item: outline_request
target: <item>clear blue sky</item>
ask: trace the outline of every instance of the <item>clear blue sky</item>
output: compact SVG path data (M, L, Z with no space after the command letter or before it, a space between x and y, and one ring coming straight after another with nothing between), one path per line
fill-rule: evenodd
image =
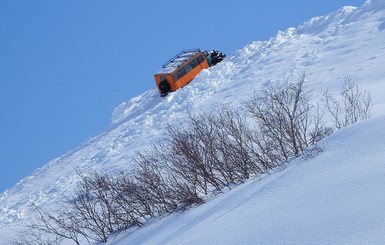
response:
M297 26L312 17L327 14L345 5L361 6L364 0L281 1L275 0L264 1L252 0L204 0L188 1L166 0L142 0L138 1L116 0L111 1L101 0L35 0L1 0L0 5L0 187L1 193L49 161L75 148L90 137L94 137L108 127L113 109L121 103L145 91L155 88L153 74L158 71L163 63L181 50L189 48L218 49L229 55L255 40L265 40L276 35L277 31Z

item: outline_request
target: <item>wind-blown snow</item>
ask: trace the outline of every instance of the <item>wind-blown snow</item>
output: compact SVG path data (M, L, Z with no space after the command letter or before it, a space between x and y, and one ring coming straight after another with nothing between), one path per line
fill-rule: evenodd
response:
M162 137L168 123L179 123L190 112L197 112L201 110L214 110L225 105L239 106L257 90L274 80L293 79L302 72L306 72L308 79L307 86L313 90L315 100L319 99L321 92L327 88L334 92L339 90L343 83L343 77L347 74L363 87L372 91L374 105L373 110L374 119L340 131L323 142L325 150L317 157L308 161L298 159L290 164L288 168L265 177L258 181L252 181L178 217L170 217L141 229L125 238L117 244L166 244L256 244L385 244L384 210L385 204L384 181L384 137L385 93L385 0L370 0L359 8L345 7L327 16L313 18L297 28L291 28L266 41L258 41L246 46L214 67L204 71L188 85L164 98L160 97L155 89L144 93L118 106L113 113L110 127L103 133L85 142L76 149L50 162L0 196L0 236L5 242L14 236L14 231L33 210L28 201L33 201L47 209L55 209L60 202L74 187L78 180L76 171L85 172L91 170L112 170L118 168L129 168L136 151L148 147Z

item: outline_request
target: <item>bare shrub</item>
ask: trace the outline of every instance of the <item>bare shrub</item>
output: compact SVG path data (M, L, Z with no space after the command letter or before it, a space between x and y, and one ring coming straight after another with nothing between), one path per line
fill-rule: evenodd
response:
M295 156L301 153L309 146L315 143L327 135L331 133L331 130L323 126L322 117L316 107L311 104L309 99L310 93L305 87L306 75L302 74L295 82L273 83L266 89L257 94L246 103L246 108L255 120L257 127L257 141L262 151L267 153L270 151L274 152L272 157L274 162L287 160L290 156ZM267 150L263 149L267 146Z
M135 169L134 175L140 190L141 196L145 196L148 204L153 210L153 216L158 216L170 212L179 208L185 208L193 204L202 202L202 199L198 197L195 187L189 183L190 179L189 178L185 179L178 174L170 170L169 165L163 160L170 158L170 151L164 149L156 146L151 150L139 154L136 160L137 166Z
M251 174L260 174L273 167L272 163L265 160L259 148L254 136L255 134L248 122L246 116L239 111L233 108L227 108L220 111L216 117L216 124L219 143L218 145L224 157L226 163L229 162L232 167L229 172L236 176L236 180L241 181L241 182L249 178Z
M67 207L65 207L51 214L33 203L30 204L36 209L36 214L30 218L26 228L20 231L12 244L29 244L33 245L54 244L60 244L65 239L72 240L76 244L86 243L91 244L87 236L84 231L79 227L80 221Z
M190 147L193 146L195 155L193 158L190 158L190 163L197 165L199 172L197 173L202 176L204 180L217 190L221 190L225 186L230 186L227 178L225 169L230 165L224 162L225 158L223 154L219 149L219 135L221 130L216 123L218 117L214 114L201 113L200 115L190 115L187 127L188 134L190 137ZM231 170L228 167L227 170Z
M204 202L204 196L214 191L220 191L233 185L241 183L253 176L262 174L277 166L283 166L290 157L301 154L306 158L315 156L323 150L315 145L320 140L331 133L332 129L324 126L322 108L318 105L310 104L310 92L304 87L306 77L304 73L294 82L274 83L245 103L246 112L232 108L223 108L210 114L204 113L189 116L188 120L182 124L169 126L165 139L153 146L151 150L139 152L134 160L135 166L130 172L122 170L111 174L93 172L86 175L78 173L80 182L70 198L61 209L51 214L35 206L38 214L28 226L28 231L15 240L15 244L60 244L65 238L77 243L106 242L109 234L136 226L142 226L149 219ZM334 119L338 127L370 116L371 96L353 83L347 78L343 93L344 105L339 104L335 98L326 92L325 97L327 109ZM342 110L346 114L342 117L338 117Z
M210 125L203 125L199 126L195 118L191 123L194 123L197 129L193 129L189 128L189 125L174 126L168 130L168 137L165 143L165 147L162 149L168 149L168 153L164 156L170 170L177 174L193 185L197 191L206 194L210 191L210 185L219 190L223 187L220 182L215 176L213 165L213 161L215 160L215 156L209 156L210 152L212 152L213 134L210 130Z
M246 118L241 116L241 114L236 110L229 108L211 114L203 113L196 115L190 115L188 122L184 125L175 127L175 126L170 127L167 140L164 147L169 149L168 153L165 157L165 161L173 173L178 175L195 187L197 191L207 195L213 188L220 191L225 187L231 188L231 184L240 183L249 178L250 174L259 173L263 171L256 161L251 155L255 154L252 143L252 134L246 122Z
M163 156L164 161L171 171L195 187L197 191L206 194L213 189L220 190L224 187L231 188L231 184L242 183L252 175L263 173L274 166L267 156L262 156L257 144L251 128L247 122L247 118L238 110L231 108L226 108L210 114L206 113L202 113L198 115L190 115L188 122L183 125L169 127L168 136L167 140L162 144L162 152L157 153Z
M372 99L370 92L361 88L353 81L351 76L347 75L344 78L344 82L343 89L341 93L341 98L337 98L327 90L325 91L324 96L324 101L326 109L333 120L334 124L337 129L340 129L347 126L362 120L368 119L371 115Z
M136 184L132 173L128 171L122 171L115 172L110 178L110 191L113 203L116 209L115 213L114 213L116 221L122 229L127 229L134 226L142 226L144 221L152 217L152 214L141 196L138 190L138 185Z
M102 175L96 172L95 172L90 175L79 175L82 179L72 198L69 201L70 208L74 216L81 220L80 224L82 229L86 230L87 237L93 240L101 242L107 242L108 235L116 230L114 215L114 211L111 202L112 196L110 195L107 175Z
M144 197L147 204L152 210L152 216L158 216L171 211L177 208L178 204L177 200L173 195L173 188L168 184L167 177L164 173L162 167L153 155L143 153L139 153L139 157L136 161L137 165L135 171L134 177L137 183L138 187L139 194Z

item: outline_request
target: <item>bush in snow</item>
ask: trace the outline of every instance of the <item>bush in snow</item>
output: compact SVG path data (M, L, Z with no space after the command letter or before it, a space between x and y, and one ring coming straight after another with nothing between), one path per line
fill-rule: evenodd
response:
M184 179L184 181L195 188L197 192L206 195L214 189L219 191L226 187L230 188L231 184L238 184L243 182L252 175L260 174L273 167L270 162L263 160L260 153L256 147L251 129L247 122L247 118L239 111L231 108L222 109L212 114L202 113L199 115L190 115L186 123L180 126L174 126L170 127L167 138L163 144L162 151L158 151L157 155L161 155L168 169L179 179Z
M59 211L52 214L35 206L38 215L33 219L15 244L58 244L64 239L72 240L77 244L94 241L105 242L110 234L134 227L140 227L149 219L178 210L182 210L203 202L206 195L214 191L220 191L233 185L242 183L252 176L258 176L277 166L284 165L289 158L302 154L306 157L311 157L321 152L315 143L332 133L333 129L325 126L321 107L310 102L310 91L305 88L306 77L304 73L294 82L273 83L245 103L245 111L229 108L223 108L211 113L191 114L185 122L176 126L170 125L164 140L154 145L151 150L139 152L134 160L135 166L131 171L122 171L106 174L94 172L87 175L79 173L80 181L72 196ZM331 114L337 129L370 116L371 98L369 93L361 89L351 81L351 77L346 76L342 104L326 91L324 98L326 110Z
M336 128L340 129L347 126L362 120L368 119L371 113L372 101L371 93L368 91L363 89L356 84L348 74L344 78L344 82L343 89L341 93L341 98L337 98L327 90L325 91L324 96L324 101L326 109L333 120Z
M35 215L30 218L24 230L22 230L11 244L18 245L22 245L26 244L33 245L41 245L48 244L52 245L61 244L64 239L72 240L76 244L81 244L84 242L90 243L81 225L81 221L78 216L74 215L69 208L65 206L55 212L49 212L44 210L33 203L30 204L37 210Z
M253 98L246 103L246 108L255 121L257 134L256 141L261 151L265 153L272 162L276 163L286 161L291 157L302 153L308 147L314 144L331 133L332 129L324 126L321 113L318 106L310 103L310 91L306 90L304 85L306 78L304 73L294 82L287 81L283 83L272 83L267 89L255 94Z

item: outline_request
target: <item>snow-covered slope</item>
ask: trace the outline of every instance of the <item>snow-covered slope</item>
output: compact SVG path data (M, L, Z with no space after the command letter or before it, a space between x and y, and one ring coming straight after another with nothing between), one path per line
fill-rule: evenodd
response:
M28 201L32 200L48 209L56 207L62 198L77 184L76 171L101 170L112 170L118 168L129 168L136 151L147 147L161 138L168 123L176 123L184 118L189 111L212 110L227 104L238 105L271 80L295 79L296 75L306 72L309 81L307 85L314 90L316 100L322 90L329 88L332 92L340 89L343 83L343 76L348 74L363 87L372 91L374 103L373 112L374 116L385 115L385 68L385 0L370 0L359 8L345 7L327 16L314 18L296 28L291 28L264 42L254 42L216 66L202 72L194 81L184 88L161 99L156 89L146 92L118 106L113 113L111 126L103 133L87 141L76 149L50 162L0 196L0 237L5 241L12 237L16 228L33 211ZM305 178L303 183L307 184L311 169L318 170L311 163L301 164L295 168L297 178ZM285 206L281 206L281 214L285 225L297 212L284 212ZM277 189L269 188L274 198L284 193L284 187L279 184ZM266 181L271 181L283 174L290 177L283 172L267 177ZM257 185L252 183L243 187L238 187L238 192ZM320 187L314 192L323 191L321 197L327 194L326 187ZM198 228L192 224L186 227L186 231ZM248 208L257 199L250 199L250 203L246 200ZM276 214L277 227L285 228L279 225L279 214ZM378 119L371 122L377 125L384 120ZM340 217L339 224L350 221ZM198 234L195 238L199 241L205 237ZM293 182L292 189L302 182ZM325 164L334 164L330 159ZM250 226L248 235L254 229ZM262 183L255 188L262 188ZM206 209L210 212L216 209ZM303 166L310 166L306 170ZM303 233L304 238L309 237Z
M161 220L127 235L122 234L107 244L114 245L139 244L154 245L166 244L170 245L225 244L327 244L355 244L385 244L385 140L385 115L344 129L330 136L319 145L325 150L313 159L296 159L289 164L287 168L257 180L253 180L200 206L190 210L178 216L174 216Z

